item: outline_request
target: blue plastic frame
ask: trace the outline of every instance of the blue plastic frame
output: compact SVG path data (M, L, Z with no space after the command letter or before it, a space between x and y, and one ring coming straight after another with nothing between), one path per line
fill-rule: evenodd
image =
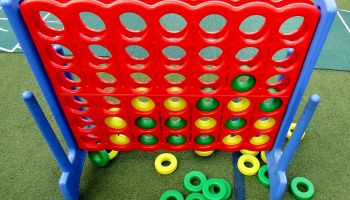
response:
M1 0L2 6L21 46L33 73L42 91L52 113L68 147L68 156L67 156L40 107L33 94L27 91L22 94L22 97L25 102L54 156L57 161L62 173L59 183L59 186L65 199L79 199L79 188L80 180L86 156L86 151L79 149L77 146L72 133L62 111L37 51L21 15L19 11L19 5L23 0ZM270 182L270 200L277 200L282 197L287 185L287 181L285 173L290 162L296 150L302 135L312 117L313 113L319 102L319 97L316 95L312 95L300 119L292 137L283 152L282 147L289 127L294 117L315 65L328 34L332 23L336 14L337 8L334 0L315 0L315 4L321 12L321 17L310 47L297 83L280 128L273 149L270 151L266 152L268 163Z

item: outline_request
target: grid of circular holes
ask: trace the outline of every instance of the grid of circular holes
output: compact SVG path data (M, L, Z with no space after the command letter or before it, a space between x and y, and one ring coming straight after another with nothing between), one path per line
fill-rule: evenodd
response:
M175 84L179 84L184 82L186 78L181 74L177 73L170 73L164 76L164 78L170 83Z
M143 18L139 15L135 13L131 12L127 12L122 14L119 16L120 21L125 28L130 31L135 32L139 32L143 31L147 27L146 23Z
M104 47L100 45L93 44L88 46L91 54L97 58L105 60L111 58L111 53Z
M182 48L178 46L169 46L165 48L162 51L163 54L167 59L172 60L174 61L179 60L186 56L186 51Z
M134 59L140 60L147 59L145 58L149 57L149 53L146 49L141 46L137 45L130 45L125 48L125 49L127 53L130 57Z
M259 51L260 50L254 47L246 47L237 52L235 57L237 57L235 58L241 61L246 61L254 59L257 55Z
M207 74L204 74L199 77L199 81L202 83L207 84L212 84L218 81L219 77L217 74L209 73L205 73Z
M177 33L181 31L187 26L187 22L186 21L183 17L178 14L174 13L170 13L162 16L159 21L164 30L165 30L171 33Z
M207 61L210 61L218 59L222 54L223 52L220 48L212 46L208 46L210 47L203 48L199 53L199 56L203 59Z
M64 30L64 26L60 19L55 15L50 12L44 11L40 11L39 13L40 17L47 27L53 30L60 31Z
M106 28L104 23L101 18L97 15L91 12L80 12L79 15L81 22L90 30L98 32L104 31Z
M256 33L260 31L264 25L266 20L265 17L264 17L260 15L253 15L246 18L242 22L240 25L240 31L247 34L251 34Z
M284 35L289 35L294 33L297 32L302 25L304 21L304 17L300 16L295 16L290 18L285 21L284 22L280 27L279 32Z
M114 83L116 82L116 78L111 74L106 72L99 72L95 74L99 77L100 81L104 82L105 83Z
M57 55L64 58L68 59L72 59L74 55L73 55L72 51L63 45L59 44L51 44L52 49L56 54ZM62 49L63 53L63 56L60 52L59 54L56 49L58 48Z
M283 48L281 49L276 52L275 53L272 57L272 60L276 62L281 62L286 60L294 54L295 49L293 48Z
M131 77L135 82L143 84L147 84L148 83L152 80L147 74L139 72L135 72L135 73L130 74Z
M227 22L227 21L223 16L216 14L212 14L208 15L201 20L200 25L201 29L207 33L211 33L212 34L220 32L225 26Z

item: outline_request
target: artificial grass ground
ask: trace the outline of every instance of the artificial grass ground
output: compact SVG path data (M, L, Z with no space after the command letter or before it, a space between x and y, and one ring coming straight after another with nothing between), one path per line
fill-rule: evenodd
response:
M21 92L27 89L33 90L47 113L47 107L22 54L12 54L0 53L0 65L1 69L0 78L0 91L2 95L0 123L0 150L1 154L0 171L0 199L62 199L57 184L60 175L60 171L20 97ZM287 174L289 178L296 176L305 176L313 182L316 188L315 199L347 199L350 182L347 175L350 170L348 163L350 159L350 138L347 131L350 126L350 107L349 103L350 95L349 85L350 73L324 70L315 70L310 83L306 92L307 97L314 92L321 96L321 102L313 120L308 128L307 135L301 144ZM176 189L184 192L182 181L185 174L191 170L201 170L210 177L224 178L232 182L232 174L231 153L217 152L209 158L201 158L195 155L192 151L176 153L179 163L178 169L171 175L165 176L157 174L153 167L154 158L160 153L146 153L134 151L127 153L121 153L108 167L99 169L92 166L88 159L86 163L81 183L81 199L120 199L145 200L158 199L161 193L168 189ZM260 185L255 177L246 177L246 199L268 199L268 189ZM293 199L287 191L284 199Z

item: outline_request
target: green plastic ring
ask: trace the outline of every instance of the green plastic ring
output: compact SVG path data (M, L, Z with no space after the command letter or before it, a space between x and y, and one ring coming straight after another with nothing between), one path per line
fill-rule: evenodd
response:
M183 118L179 117L171 117L166 120L166 126L172 129L176 130L181 129L185 127L187 123L186 122Z
M176 145L181 145L185 143L187 139L186 138L185 136L178 134L175 134L168 136L167 139L166 139L169 144Z
M193 193L189 194L186 198L186 200L207 200L202 193Z
M88 152L88 155L93 164L94 165L98 167L102 167L106 166L109 162L109 156L107 151L105 150L101 150L103 151L92 152Z
M205 97L200 99L199 99L196 104L196 106L199 110L207 112L215 110L219 105L219 102L214 98L209 97Z
M153 135L149 134L143 134L145 135L141 135L138 137L138 141L143 144L146 145L153 145L157 143L158 141L157 137Z
M149 117L140 117L135 120L135 124L139 127L143 129L151 129L155 127L156 125L156 121L153 119Z
M311 181L303 177L295 177L291 182L291 183L290 187L292 195L298 200L311 200L314 195L314 186ZM305 192L301 191L298 189L298 185L302 186L306 188L306 190Z
M184 186L186 191L190 193L199 192L202 190L203 186L207 179L205 175L202 172L198 171L192 171L188 173L187 173L184 179ZM192 182L197 181L198 183L199 184L195 184Z
M200 145L208 145L214 142L214 137L210 135L205 134L201 134L203 135L200 135L195 138L195 142Z
M282 104L282 100L278 98L268 98L266 99L261 103L259 107L260 109L261 110L265 112L272 112L278 109Z
M202 91L206 92L210 92L215 91L215 88L207 87L203 88L202 87Z
M219 179L225 184L226 188L226 194L223 199L224 200L229 200L231 196L232 192L232 188L230 183L226 180L224 179Z
M225 196L227 192L225 183L222 180L218 179L209 179L204 183L202 191L204 196L209 200L222 200Z
M183 196L179 191L175 190L169 190L165 192L161 195L160 200L184 200L184 197Z
M256 81L254 77L250 75L246 74L242 74L242 75L237 76L232 80L231 85L232 89L233 89L240 92L244 92L249 90L253 88L254 86ZM246 80L241 80L244 79Z
M225 124L226 128L230 129L231 130L237 130L245 126L246 122L243 118L238 117L234 117L229 119L228 119Z
M263 186L268 187L270 186L270 182L268 176L268 169L267 165L263 165L259 170L257 176L259 181Z

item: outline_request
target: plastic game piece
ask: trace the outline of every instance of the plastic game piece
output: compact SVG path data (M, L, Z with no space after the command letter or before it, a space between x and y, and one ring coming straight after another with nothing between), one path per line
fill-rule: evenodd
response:
M286 136L287 139L290 139L293 133L293 132L297 125L297 123L293 123L291 124ZM303 140L305 136L306 133L304 131L302 138L301 139Z
M200 145L208 145L214 142L214 137L210 135L206 134L201 134L203 135L200 135L195 138L195 142Z
M194 151L196 154L202 157L207 157L213 154L214 152L214 150L210 151Z
M271 138L267 135L263 134L258 134L260 135L255 136L250 139L250 143L257 146L259 145L263 145L267 143L270 139Z
M118 151L112 150L110 151L106 151L108 152L109 160L111 160L115 158L118 154Z
M200 129L203 130L208 130L216 126L216 122L217 123L215 119L211 117L202 117L198 119L195 122L195 126Z
M264 163L268 163L267 162L265 151L261 151L260 154L261 159Z
M243 92L248 91L254 87L256 81L254 77L250 75L246 74L243 74L236 77L232 80L231 85L232 89L237 90L235 91Z
M154 109L155 105L154 101L148 97L140 96L132 99L131 104L136 110L143 112L148 112Z
M236 130L240 129L245 126L246 122L243 118L238 117L235 117L228 119L225 124L225 127L229 129L230 130Z
M109 138L111 142L117 145L126 145L130 143L130 138L127 136L123 134L114 134L109 137Z
M185 200L207 200L202 193L192 193L188 195Z
M156 158L154 163L156 171L161 174L165 175L173 173L176 170L177 166L177 161L176 157L172 154L168 153L162 153ZM168 166L163 166L162 163L166 161L170 163Z
M226 194L223 199L224 200L229 200L232 194L232 189L231 185L228 181L224 179L219 179L225 184L226 188Z
M255 175L258 171L260 167L260 163L258 159L255 156L246 154L239 157L237 165L239 171L243 174L247 176L250 176ZM251 165L251 167L248 167L244 164L246 163L250 163Z
M183 118L179 117L171 117L166 120L166 126L172 129L176 130L181 129L185 127L187 123L186 122Z
M246 110L250 107L250 100L244 97L237 97L239 98L235 98L230 101L227 106L230 111L235 112L242 112Z
M278 109L282 104L282 100L278 98L268 98L264 100L259 106L260 110L261 110L265 112L272 112Z
M231 134L226 136L222 139L222 141L223 143L230 146L238 145L240 142L241 144L242 138L240 135L232 134Z
M268 187L270 186L270 184L268 176L268 169L267 165L264 165L261 167L260 168L257 175L259 181L263 186Z
M204 183L202 191L204 196L209 200L222 200L225 196L227 192L226 184L221 180L219 179L210 178L212 179L209 179Z
M156 125L156 121L153 119L149 117L140 117L135 120L135 124L139 127L143 129L151 129L155 127Z
M179 191L175 190L169 190L165 192L161 195L160 200L184 200L184 197L183 196Z
M124 119L123 119L119 117L107 117L105 120L106 125L110 127L111 128L115 129L119 130L117 129L122 129L126 127L127 125L127 124Z
M88 151L88 155L93 164L94 165L98 167L103 167L107 165L110 159L109 158L108 152L105 150L101 150L103 151L89 152Z
M187 104L187 103L183 98L179 97L171 97L167 99L164 102L164 107L170 111L172 111L177 112L182 110L186 108Z
M179 87L170 87L166 89L168 90L167 91L170 93L179 93L183 91L183 89Z
M257 151L253 151L242 149L244 150L240 150L241 153L245 155L251 155L256 156L260 153Z
M215 88L207 87L203 88L202 87L202 91L206 92L210 92L215 91Z
M265 118L261 118L254 123L254 127L260 130L266 130L271 128L275 125L276 121L276 120L270 117L263 117Z
M138 88L134 88L133 90L140 93L144 93L149 91L149 88L145 87L136 87Z
M185 143L186 141L187 140L185 136L178 134L175 134L171 135L167 137L167 141L169 144L176 145L181 145Z
M219 105L219 102L214 98L209 97L205 97L200 99L199 99L196 104L196 106L199 110L207 112L215 110Z
M198 171L192 171L188 173L187 173L184 178L184 186L186 191L190 193L201 192L204 184L205 183L207 179L205 175L202 172Z
M311 181L306 178L302 177L295 177L291 182L290 187L292 195L298 200L309 200L313 198L315 191L314 186ZM298 187L299 186L304 187L305 189L305 191L301 191Z
M140 135L138 138L138 141L143 144L146 145L153 145L157 143L158 141L157 137L151 134L142 134L144 135Z

